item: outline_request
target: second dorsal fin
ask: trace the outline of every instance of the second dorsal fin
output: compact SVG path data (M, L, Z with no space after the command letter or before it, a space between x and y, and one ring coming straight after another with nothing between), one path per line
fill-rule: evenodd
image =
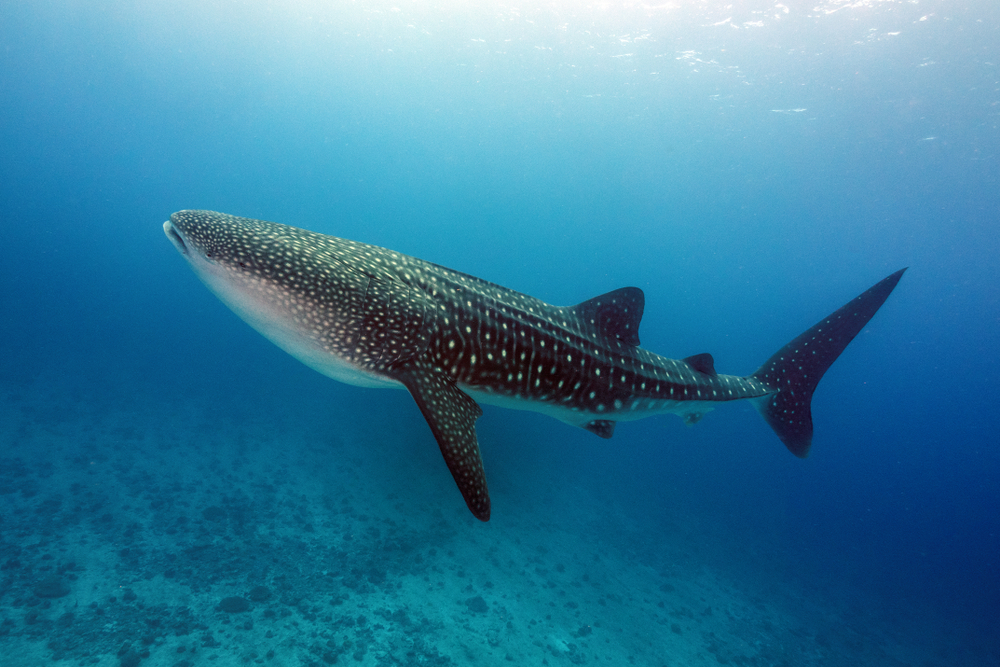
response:
M573 308L586 323L595 326L600 334L607 338L615 339L632 346L639 346L638 331L644 308L644 295L641 289L634 287L626 287L615 290L580 303Z
M707 353L701 353L684 358L683 361L697 371L706 375L713 376L717 375L714 366L714 360L711 354Z

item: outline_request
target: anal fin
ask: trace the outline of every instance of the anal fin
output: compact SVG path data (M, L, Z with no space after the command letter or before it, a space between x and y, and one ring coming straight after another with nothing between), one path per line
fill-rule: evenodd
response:
M445 461L470 510L476 518L486 522L490 519L491 505L475 429L475 421L483 413L478 404L441 371L416 365L407 365L394 370L393 377L406 386L417 404L436 438Z
M583 425L583 428L596 435L602 438L608 439L612 437L616 426L616 422L612 420L593 420Z
M698 423L703 417L705 413L703 412L690 412L682 416L684 423L688 426L692 426Z

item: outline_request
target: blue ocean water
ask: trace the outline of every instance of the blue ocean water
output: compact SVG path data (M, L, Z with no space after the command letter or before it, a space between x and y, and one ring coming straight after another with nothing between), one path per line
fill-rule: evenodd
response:
M180 2L41 2L0 4L0 342L0 640L5 664L495 664L996 665L1000 658L1000 454L995 387L1000 373L1000 231L1000 8L993 2L670 3ZM812 402L816 434L810 459L793 458L749 405L723 406L692 428L669 416L622 424L608 442L539 415L487 407L477 426L495 509L488 525L469 516L409 395L339 385L302 366L240 321L197 280L162 233L161 223L177 210L195 207L269 220L399 250L564 305L631 284L646 292L642 347L673 358L710 351L720 372L747 375L787 341L886 275L910 266L892 297L825 376ZM250 599L252 610L228 612L221 599Z

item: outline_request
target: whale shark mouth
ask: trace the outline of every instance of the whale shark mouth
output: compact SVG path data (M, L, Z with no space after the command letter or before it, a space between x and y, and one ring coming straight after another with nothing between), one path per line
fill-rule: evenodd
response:
M169 220L163 223L163 228L166 235L171 242L181 254L187 256L188 252L187 246L183 238L171 224Z

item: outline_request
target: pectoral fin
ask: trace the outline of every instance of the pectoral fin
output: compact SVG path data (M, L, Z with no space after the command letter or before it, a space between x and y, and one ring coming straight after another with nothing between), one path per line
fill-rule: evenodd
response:
M475 401L457 387L454 382L440 371L419 366L406 366L395 371L393 376L409 390L434 434L446 463L470 510L479 520L488 521L490 517L490 499L475 430L475 421L483 412Z

